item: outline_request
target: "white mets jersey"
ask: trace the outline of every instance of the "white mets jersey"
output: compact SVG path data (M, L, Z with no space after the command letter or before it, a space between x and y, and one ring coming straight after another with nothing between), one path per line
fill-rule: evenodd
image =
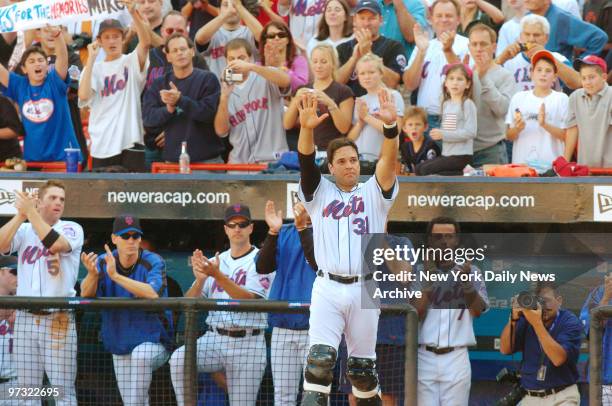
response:
M345 192L339 189L335 184L323 177L314 193L311 201L306 201L300 185L299 195L311 218L313 229L313 236L316 262L320 270L336 274L351 275L361 275L362 241L362 236L372 233L384 233L388 213L397 195L399 187L396 180L390 199L385 198L375 176L373 176L363 184L358 184L351 192Z

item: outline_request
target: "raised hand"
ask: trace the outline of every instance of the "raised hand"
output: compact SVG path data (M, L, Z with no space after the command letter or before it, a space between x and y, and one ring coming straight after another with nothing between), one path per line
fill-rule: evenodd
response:
M321 116L317 116L317 99L315 95L311 93L303 94L301 101L298 105L299 117L300 125L305 128L310 129L314 129L324 121L329 115L329 113L322 114Z
M451 51L452 51L452 46L453 46L456 33L455 31L446 31L441 34L439 39L442 44L444 52Z
M369 113L369 109L366 102L362 99L360 99L360 98L356 100L356 103L357 113L359 121L364 122Z
M429 46L429 36L427 32L417 23L413 27L413 32L415 43L418 49L425 52Z
M546 110L545 105L546 104L542 103L539 109L538 116L538 122L541 127L544 127L546 124Z
M14 190L15 198L15 203L14 205L18 212L18 213L24 220L27 219L31 212L36 209L36 199L32 196L24 192Z
M293 207L294 219L294 223L295 227L299 230L306 228L309 220L309 216L305 208L301 202L297 202Z
M385 124L389 125L395 123L397 119L397 107L395 101L390 92L383 88L378 91L378 98L380 106L380 109L378 113L375 113L376 117L383 121Z
M96 254L92 252L88 254L84 252L82 252L81 256L81 260L86 269L89 274L97 275L98 274L97 261L98 257L97 254Z
M116 267L116 262L114 257L107 243L104 246L106 253L105 259L106 263L106 271L110 279L114 281L118 274Z
M195 279L199 282L203 281L209 276L203 271L204 265L203 260L204 256L201 250L196 249L193 253L191 260L192 264L193 272Z
M430 134L429 134L432 139L437 141L443 139L443 135L442 131L438 128L437 128L430 130Z
M87 45L88 57L95 61L100 51L101 47L97 40L94 40L94 41Z
M269 231L278 234L281 228L283 223L282 210L276 211L275 205L273 201L269 200L266 202L264 216L265 221L269 228Z
M520 131L524 130L524 129L526 125L521 113L520 110L516 109L514 113L514 128L518 129Z

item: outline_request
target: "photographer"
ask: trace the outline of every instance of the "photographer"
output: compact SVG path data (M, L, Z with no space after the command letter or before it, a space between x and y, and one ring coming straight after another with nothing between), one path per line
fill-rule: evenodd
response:
M521 385L527 393L520 405L580 405L580 397L576 383L578 378L577 365L582 335L582 326L577 317L569 311L561 308L562 299L556 286L549 282L539 282L536 288L535 296L522 294L513 298L511 316L501 335L500 353L508 355L517 352L523 353L520 371L521 377Z
M287 95L290 85L289 75L282 69L257 65L253 59L253 50L248 40L239 38L229 41L225 48L225 54L228 64L222 75L221 94L219 105L214 121L215 132L220 137L229 137L229 141L233 148L229 156L228 163L258 163L275 161L281 153L289 150L283 125L283 96Z

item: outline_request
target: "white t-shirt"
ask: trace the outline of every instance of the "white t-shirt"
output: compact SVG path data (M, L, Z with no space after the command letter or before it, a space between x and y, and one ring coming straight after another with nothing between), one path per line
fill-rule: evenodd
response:
M531 90L518 92L512 97L506 119L506 124L513 126L515 109L518 109L521 113L526 125L524 130L520 132L517 139L513 142L512 163L526 163L530 160L550 164L559 156L564 153L564 143L539 126L538 115L542 102L545 106L547 123L563 129L567 128L566 122L568 115L568 96L561 92L553 91L545 98L536 97Z
M61 297L73 297L76 293L74 286L77 279L84 236L82 227L76 222L60 220L53 225L53 229L66 239L72 248L70 252L59 254L59 268L55 259L51 257L49 251L44 246L30 223L25 223L20 226L15 235L11 244L10 252L18 252L18 276L16 296Z
M229 249L219 255L220 265L220 270L238 285L246 290L259 296L263 299L266 299L275 274L271 274L261 275L256 272L255 262L255 258L259 250L254 247L251 252L237 259L232 258ZM210 311L206 321L209 326L226 329L237 328L267 328L267 313L240 312L224 311ZM218 286L214 278L208 277L205 282L202 291L202 296L211 299L232 299L222 287Z
M316 32L315 35L308 41L307 46L307 54L308 58L310 58L312 51L317 45L324 44L328 44L335 48L345 42L351 41L354 37L352 34L350 37L343 38L338 41L334 41L330 38L320 41L316 39Z
M531 90L535 87L530 76L531 61L521 52L514 57L506 62L502 67L513 74L514 79L518 86L518 89L523 90ZM553 51L552 53L558 63L569 65L569 62L567 58L561 54ZM553 87L554 90L558 91L562 91L562 86L560 80L557 78Z
M515 17L510 20L506 21L501 27L498 36L496 51L496 56L498 56L511 44L515 42L519 39L521 31L520 18Z
M244 39L250 43L253 50L256 50L255 40L253 35L249 29L245 26L241 26L232 32L222 27L213 35L208 44L207 48L203 54L211 72L215 74L220 79L223 71L227 65L226 59L224 55L225 45L231 40L238 38ZM255 55L254 60L258 59L257 55Z
M442 74L444 66L448 64L444 54L441 42L437 39L431 40L425 56L421 73L421 80L418 92L417 105L426 109L428 114L440 115L440 111L442 90L443 78ZM452 49L461 61L469 52L468 45L469 41L466 37L456 34ZM417 51L415 50L411 55L409 62L406 69L410 68L416 57Z
M303 47L306 47L306 45L311 38L317 35L317 28L319 20L324 12L325 0L291 0L290 10L279 3L278 6L279 15L284 16L289 15L289 25L294 41Z
M460 282L456 282L452 276L446 282L434 283L431 300L435 303L430 303L425 318L420 325L418 335L418 344L442 348L451 347L471 346L476 344L476 340L473 327L473 318L468 309L458 308L462 305L465 306L463 295L457 295L456 292L461 292ZM489 301L484 281L472 283L475 289L488 307ZM471 266L471 274L482 276L482 272L475 266ZM420 290L420 282L413 283L413 289ZM460 298L449 302L443 300L447 297ZM423 268L421 264L417 268L417 272L421 272Z
M379 158L384 138L383 134L373 127L368 124L366 124L361 131L359 136L355 141L362 159L369 161L375 161ZM380 112L380 105L377 94L368 94L357 98L366 101L370 115ZM404 102L400 93L395 90L390 90L395 102L398 116L403 117L404 111ZM358 106L356 102L353 117L353 125L358 122Z
M144 89L149 62L147 53L145 65L141 71L136 49L133 52L110 62L98 62L94 64L91 81L92 91L92 97L86 103L80 102L79 107L89 106L91 110L89 121L89 132L91 139L91 157L102 159L112 157L133 146L137 143L143 144L144 127L142 121L141 94Z

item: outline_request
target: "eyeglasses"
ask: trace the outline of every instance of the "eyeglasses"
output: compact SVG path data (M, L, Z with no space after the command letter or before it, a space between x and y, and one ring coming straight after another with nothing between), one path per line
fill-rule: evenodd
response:
M171 35L176 32L176 33L183 34L185 33L185 30L180 28L176 29L172 28L167 28L166 27L165 32L167 35Z
M286 38L288 37L288 33L280 31L276 33L268 33L266 36L267 39L274 39L276 38L281 39Z
M226 226L231 229L236 229L234 228L238 227L242 229L246 228L251 224L250 221L243 221L245 222L235 223L226 223Z
M124 240L128 240L131 238L133 238L135 240L141 239L142 235L141 233L126 233L119 236Z

